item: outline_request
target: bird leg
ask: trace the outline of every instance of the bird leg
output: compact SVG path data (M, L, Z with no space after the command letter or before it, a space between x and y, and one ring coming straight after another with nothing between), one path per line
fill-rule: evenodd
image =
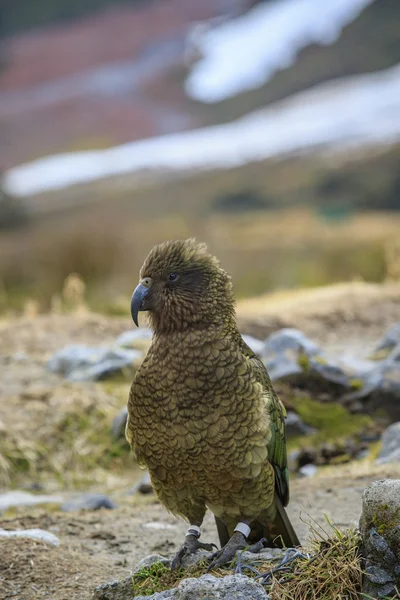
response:
M200 542L199 538L201 534L200 527L191 525L188 530L185 536L185 542L179 549L175 555L171 563L171 570L173 570L181 566L182 566L182 561L184 557L197 552L197 550L202 549L207 551L211 551L216 548L216 544L208 544Z
M251 531L248 522L241 521L236 527L233 534L226 545L219 551L214 554L212 558L213 559L207 570L209 571L215 568L218 568L225 564L230 562L235 558L237 551L245 549L251 552L256 553L260 551L264 546L265 538L250 546L249 545L246 538L247 538Z

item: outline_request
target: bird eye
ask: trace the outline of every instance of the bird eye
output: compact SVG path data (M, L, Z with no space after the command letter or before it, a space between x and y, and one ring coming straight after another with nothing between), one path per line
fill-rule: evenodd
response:
M168 276L168 280L172 282L172 281L176 281L178 278L178 274L176 273L170 273Z

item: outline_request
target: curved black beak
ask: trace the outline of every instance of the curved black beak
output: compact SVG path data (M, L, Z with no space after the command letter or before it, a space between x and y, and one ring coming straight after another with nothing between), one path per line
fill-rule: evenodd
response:
M141 284L139 284L134 291L131 300L131 312L132 318L135 324L139 327L138 320L138 312L144 310L148 310L144 306L144 301L150 290L149 288Z

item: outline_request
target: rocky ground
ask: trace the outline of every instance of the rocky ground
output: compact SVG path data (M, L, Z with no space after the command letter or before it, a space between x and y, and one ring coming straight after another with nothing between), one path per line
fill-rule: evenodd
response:
M95 586L111 579L125 577L140 558L154 552L169 555L179 546L187 526L168 514L152 496L132 493L131 488L140 476L128 454L113 446L113 455L109 457L105 446L100 454L93 440L72 427L66 418L70 405L90 415L86 425L92 428L100 422L108 426L125 402L128 383L109 384L64 382L60 376L47 371L46 364L56 351L70 343L108 344L131 326L128 318L110 318L89 314L49 315L0 322L0 464L2 479L0 496L12 487L61 497L46 505L5 508L0 518L0 528L7 530L40 528L56 534L60 541L59 547L28 539L0 538L0 599L90 600ZM282 326L296 326L322 345L328 354L344 353L365 358L387 327L400 319L400 291L398 286L383 287L355 284L307 294L300 299L276 298L268 302L238 305L239 318L243 332L261 337ZM325 513L341 528L356 523L360 517L362 491L373 480L400 476L400 463L377 465L369 456L362 460L320 469L313 478L293 477L289 513L302 541L306 541L313 521L323 523ZM89 491L106 493L118 507L111 510L60 511L59 504ZM213 519L208 514L203 531L204 540L217 541ZM6 450L11 439L18 442L19 455L9 456ZM57 431L62 442L50 445L47 436L49 431ZM85 454L95 454L95 464L80 461ZM39 439L47 444L42 456L35 442ZM15 478L10 466L19 468L19 475ZM47 462L46 452L53 455L53 463ZM41 469L44 464L49 471L45 474Z

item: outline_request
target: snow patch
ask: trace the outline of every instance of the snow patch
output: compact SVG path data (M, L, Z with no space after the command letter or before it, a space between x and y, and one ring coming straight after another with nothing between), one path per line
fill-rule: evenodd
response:
M345 26L356 18L373 0L284 0L276 0L271 2L259 4L245 15L205 32L197 44L197 49L203 57L193 68L186 82L185 88L188 95L199 101L207 103L217 102L247 90L260 87L268 81L276 72L293 64L298 53L301 49L313 43L328 45L334 43Z

